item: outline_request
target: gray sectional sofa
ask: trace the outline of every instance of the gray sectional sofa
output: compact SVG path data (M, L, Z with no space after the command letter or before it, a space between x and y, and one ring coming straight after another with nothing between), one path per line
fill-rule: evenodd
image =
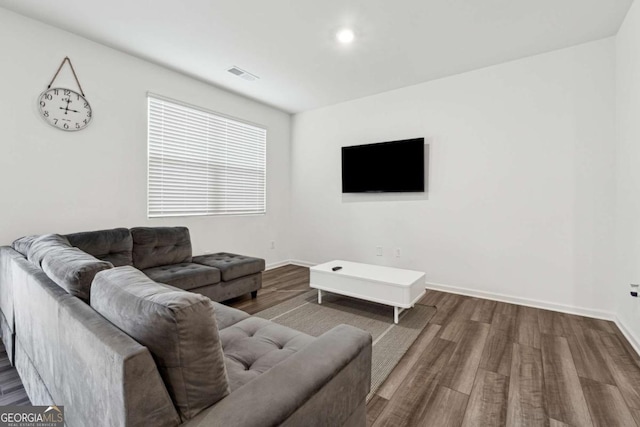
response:
M203 274L188 256L183 230L151 229L131 229L132 248L129 256L126 228L106 232L40 236L17 240L12 247L0 247L0 320L5 346L14 353L13 360L34 405L64 405L67 426L190 426L365 426L365 401L371 382L371 335L343 324L316 338L217 303L206 297L200 278L181 283L196 293L157 281L155 273L174 279L186 270ZM219 270L220 283L241 283L250 261L234 263L225 255L208 256L201 265ZM160 271L152 258L177 267Z

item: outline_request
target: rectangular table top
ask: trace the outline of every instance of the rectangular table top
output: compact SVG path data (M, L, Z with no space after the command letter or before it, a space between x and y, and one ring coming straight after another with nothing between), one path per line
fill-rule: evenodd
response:
M367 264L353 262L341 260L336 260L321 264L310 268L311 272L315 272L332 274L357 278L399 286L410 286L419 280L424 278L425 273L416 271L402 269L391 267ZM332 268L340 265L343 268L334 272Z

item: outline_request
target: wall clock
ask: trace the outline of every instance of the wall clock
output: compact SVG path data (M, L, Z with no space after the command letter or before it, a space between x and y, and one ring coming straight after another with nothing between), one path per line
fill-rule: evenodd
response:
M91 121L92 117L92 109L82 90L74 69L69 58L66 56L48 87L39 97L39 111L44 120L51 125L59 129L66 131L76 131L84 129ZM78 86L79 92L70 89L58 87L51 87L55 79L66 61L68 62Z

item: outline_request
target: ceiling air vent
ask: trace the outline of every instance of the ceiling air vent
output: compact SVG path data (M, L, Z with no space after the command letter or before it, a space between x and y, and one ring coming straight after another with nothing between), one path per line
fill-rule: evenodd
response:
M227 70L229 72L248 81L254 81L259 79L259 77L244 70L238 67L234 66L233 67Z

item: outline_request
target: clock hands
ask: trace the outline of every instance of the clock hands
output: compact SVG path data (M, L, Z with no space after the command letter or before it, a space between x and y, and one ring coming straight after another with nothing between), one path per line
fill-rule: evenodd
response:
M65 115L68 114L68 111L79 112L76 110L69 109L69 104L72 102L69 95L66 100L67 104L65 108L59 107L61 109L65 110Z

